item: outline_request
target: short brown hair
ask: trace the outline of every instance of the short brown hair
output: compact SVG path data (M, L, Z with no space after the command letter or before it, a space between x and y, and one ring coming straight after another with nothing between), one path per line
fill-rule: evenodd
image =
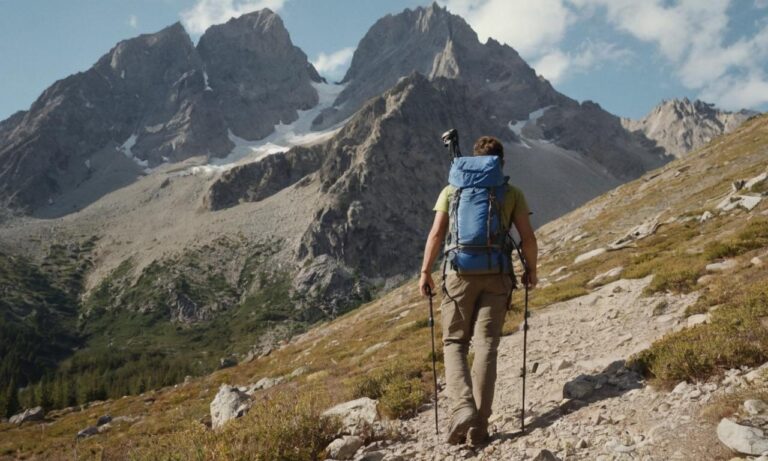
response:
M483 136L478 138L473 147L473 153L475 156L490 155L494 155L503 158L504 154L501 142L497 138L489 136Z

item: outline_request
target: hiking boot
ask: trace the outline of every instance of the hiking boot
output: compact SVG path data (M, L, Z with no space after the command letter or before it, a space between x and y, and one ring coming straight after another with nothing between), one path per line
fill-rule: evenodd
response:
M452 417L449 431L447 439L447 443L454 445L464 443L466 439L467 433L470 428L476 421L477 417L475 409L465 408L456 412Z
M467 436L468 441L469 445L474 446L478 446L485 445L489 442L489 438L488 427L487 422L477 422L479 423L469 428Z

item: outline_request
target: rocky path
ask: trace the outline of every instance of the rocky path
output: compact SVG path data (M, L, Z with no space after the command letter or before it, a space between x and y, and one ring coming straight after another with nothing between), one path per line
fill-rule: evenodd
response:
M527 435L519 434L519 418L521 391L522 333L518 332L502 339L499 354L499 370L490 444L483 448L453 447L438 441L434 433L434 417L431 407L403 424L404 440L387 446L369 447L389 454L388 458L453 460L458 459L494 460L542 459L605 460L638 460L712 459L718 449L713 428L703 427L697 416L701 407L719 393L732 391L731 387L744 380L739 371L733 370L723 383L696 385L681 384L672 392L653 390L637 374L623 366L624 360L666 333L682 327L691 321L684 318L685 308L696 300L696 294L682 295L661 294L647 297L641 294L651 278L636 280L618 280L581 297L553 305L531 315L529 335L529 371L535 361L539 364L537 372L529 375L527 389ZM447 404L445 392L441 390L439 406L442 432L447 426ZM543 450L548 450L558 458L548 458Z

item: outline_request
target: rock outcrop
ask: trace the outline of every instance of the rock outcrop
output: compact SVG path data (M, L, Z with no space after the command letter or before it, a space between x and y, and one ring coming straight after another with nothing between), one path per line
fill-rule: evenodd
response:
M11 424L21 424L25 422L32 421L39 421L44 419L45 413L42 407L38 406L24 411L21 413L14 415L10 417L8 422Z
M213 429L217 429L230 420L241 417L250 409L251 403L250 396L236 387L224 384L220 387L219 391L210 405L211 421Z
M708 143L716 137L733 131L756 112L745 110L730 112L718 109L714 105L699 100L691 101L686 98L663 101L644 117L638 120L622 119L622 125L631 131L639 131L665 149L668 154L680 157Z

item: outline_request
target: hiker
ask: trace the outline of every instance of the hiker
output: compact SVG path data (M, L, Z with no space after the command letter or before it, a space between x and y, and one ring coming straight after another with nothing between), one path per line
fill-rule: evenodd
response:
M496 376L497 350L503 325L515 284L512 267L509 229L513 223L522 240L522 252L529 270L522 277L522 282L532 289L537 285L537 243L529 218L530 213L523 192L508 183L502 172L504 148L497 138L483 136L474 143L473 157L458 157L454 159L448 185L441 191L434 208L435 218L425 246L419 286L423 296L431 296L435 286L431 271L444 240L446 245L443 266L443 296L441 308L445 369L451 416L447 441L452 444L464 443L466 439L473 445L486 443L488 439L488 420L491 414ZM471 339L474 350L474 361L470 375L467 357ZM475 239L467 244L466 238Z

